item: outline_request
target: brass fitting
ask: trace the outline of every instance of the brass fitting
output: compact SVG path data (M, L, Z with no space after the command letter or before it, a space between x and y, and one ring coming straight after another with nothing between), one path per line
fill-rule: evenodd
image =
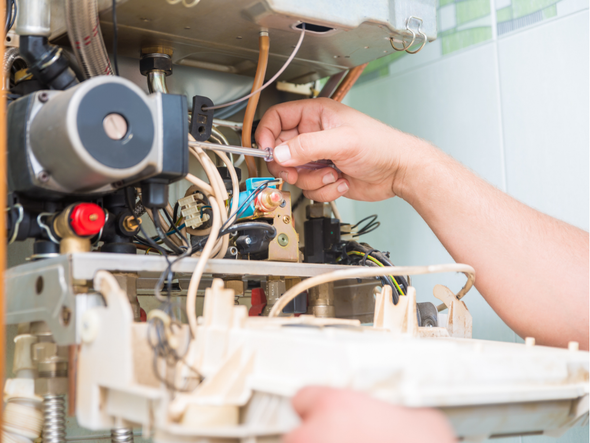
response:
M142 222L142 220L131 215L125 217L122 223L123 228L128 232L134 232L138 229Z
M274 211L278 207L279 207L284 200L281 191L274 189L270 188L266 188L259 194L255 200L255 208L261 212L266 213Z

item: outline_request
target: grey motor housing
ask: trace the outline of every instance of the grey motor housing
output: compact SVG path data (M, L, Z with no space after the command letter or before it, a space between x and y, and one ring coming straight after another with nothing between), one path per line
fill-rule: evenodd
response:
M156 93L148 96L133 83L120 77L100 76L86 81L66 91L40 91L17 100L8 108L9 172L9 186L11 191L35 197L48 196L103 194L142 180L161 176L169 182L184 177L188 170L188 128L186 99L182 96ZM120 124L114 132L108 130L109 117Z

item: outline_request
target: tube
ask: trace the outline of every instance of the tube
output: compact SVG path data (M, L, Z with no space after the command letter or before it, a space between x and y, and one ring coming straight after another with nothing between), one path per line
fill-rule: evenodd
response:
M163 71L155 70L149 72L147 77L148 81L148 88L150 93L161 92L159 93L167 94L169 93L166 82L166 73Z
M113 75L113 72L104 42L98 18L98 13L97 0L66 0L66 23L69 40L79 64L83 71L86 78L89 78L101 75Z
M368 64L369 63L365 63L354 68L350 70L346 76L342 81L334 93L331 98L336 101L341 102L345 96L355 83L358 79Z
M258 90L263 84L268 63L269 49L269 37L267 32L261 32L259 39L259 55L258 64L252 88L252 92ZM260 92L250 97L245 113L242 130L242 146L247 147L251 147L251 135L253 122L260 96ZM255 159L252 157L246 157L245 161L247 166L249 177L258 177L258 172Z

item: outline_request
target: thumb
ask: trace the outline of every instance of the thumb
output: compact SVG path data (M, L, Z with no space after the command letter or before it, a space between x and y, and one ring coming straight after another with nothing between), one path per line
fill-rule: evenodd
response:
M326 159L335 162L349 158L358 145L356 142L356 134L350 128L341 126L336 128L315 132L303 133L275 147L273 152L274 160L281 165L292 167L299 166L314 161Z

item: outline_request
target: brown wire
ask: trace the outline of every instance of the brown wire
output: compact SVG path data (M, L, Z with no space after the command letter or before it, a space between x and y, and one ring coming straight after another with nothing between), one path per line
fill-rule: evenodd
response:
M366 63L351 69L346 76L339 85L335 92L333 94L331 98L336 101L341 102L348 92L359 78L368 63Z
M267 33L261 33L259 40L259 55L258 64L252 88L252 92L258 89L263 85L268 63L269 49L269 37ZM251 138L252 126L260 96L260 92L250 97L247 105L243 122L242 135L242 146L247 147L251 147ZM258 177L258 171L255 158L250 156L245 156L245 161L247 166L249 177Z

